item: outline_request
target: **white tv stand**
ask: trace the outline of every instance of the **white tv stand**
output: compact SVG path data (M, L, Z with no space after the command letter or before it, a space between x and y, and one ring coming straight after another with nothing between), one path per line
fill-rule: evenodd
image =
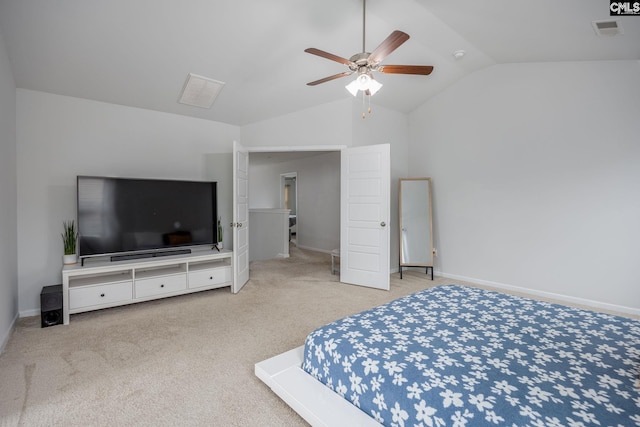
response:
M72 314L118 306L228 286L232 285L232 274L231 263L232 251L196 248L189 254L112 262L108 260L88 260L82 265L78 264L65 266L62 271L63 301L63 323L68 326Z

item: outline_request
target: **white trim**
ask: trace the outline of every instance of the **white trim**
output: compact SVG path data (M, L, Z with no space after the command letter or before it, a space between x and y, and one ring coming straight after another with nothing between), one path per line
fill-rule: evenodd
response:
M265 208L250 208L249 211L251 213L255 212L259 213L276 214L289 214L290 210L291 209L285 209Z
M348 147L345 145L314 145L312 146L274 146L246 147L245 148L249 153L256 152L291 152L310 151L329 152L336 151L340 151Z
M285 187L287 178L295 178L296 182L294 200L295 198L296 204L295 209L288 209L290 210L294 210L297 218L297 173L298 172L289 172L285 173L281 173L280 176L279 192L280 196L280 207L285 210Z
M0 342L0 354L4 351L5 347L9 340L12 334L16 327L16 323L20 313L16 313L10 325L5 334Z
M606 310L633 315L640 316L640 309L605 303L593 300L559 294L527 288L496 282L459 275L444 273L436 270L433 274L446 278L507 290L528 294L535 296L583 306L594 309Z
M254 372L256 376L271 388L279 397L312 426L330 427L339 425L344 426L381 427L379 423L345 399L301 369L303 358L303 345L279 355L255 364Z

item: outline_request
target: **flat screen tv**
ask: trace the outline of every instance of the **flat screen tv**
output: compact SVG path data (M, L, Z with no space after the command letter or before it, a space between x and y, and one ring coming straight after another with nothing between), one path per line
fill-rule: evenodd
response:
M83 259L89 257L112 255L111 259L144 257L183 252L189 252L187 247L205 245L215 245L217 238L216 232L217 204L216 182L140 179L87 176L77 176L77 211L79 242L79 256Z

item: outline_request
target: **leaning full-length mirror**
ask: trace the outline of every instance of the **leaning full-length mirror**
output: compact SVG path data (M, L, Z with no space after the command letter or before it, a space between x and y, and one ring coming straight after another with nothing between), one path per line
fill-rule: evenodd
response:
M427 271L431 268L431 275L433 279L433 247L431 193L431 178L407 178L399 180L399 190L400 270L402 279L402 267L425 267Z

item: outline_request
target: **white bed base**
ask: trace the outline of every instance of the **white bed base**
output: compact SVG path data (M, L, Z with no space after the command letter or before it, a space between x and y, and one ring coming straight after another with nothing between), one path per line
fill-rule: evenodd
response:
M303 345L279 355L255 364L255 375L271 388L277 395L305 420L314 427L356 426L369 427L378 427L382 425L307 373L301 368L303 361Z

